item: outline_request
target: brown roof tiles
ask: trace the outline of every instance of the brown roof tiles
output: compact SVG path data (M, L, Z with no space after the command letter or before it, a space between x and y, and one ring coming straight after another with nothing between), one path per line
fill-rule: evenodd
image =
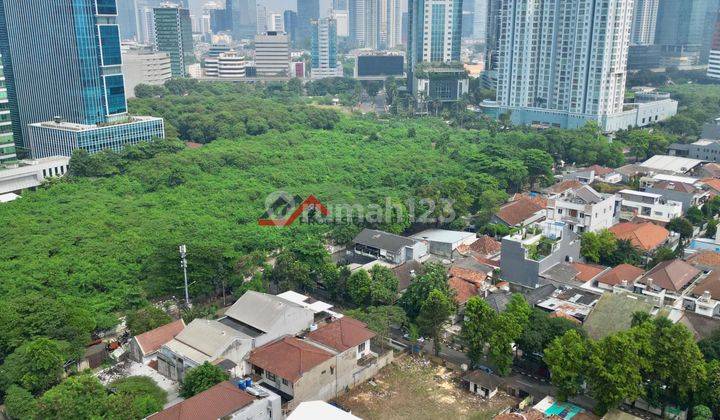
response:
M333 357L331 353L305 341L289 336L285 336L251 351L248 361L252 364L277 375L294 383L305 373Z
M500 208L496 214L496 216L510 226L514 226L519 224L526 220L546 207L536 200L525 197L522 198L504 205Z
M180 319L167 324L141 334L134 337L143 353L143 355L151 354L159 350L162 345L165 344L173 339L185 328L184 320Z
M155 420L216 420L230 415L251 404L255 398L246 392L241 390L229 381L224 381L190 398L170 407L165 410L147 417L148 419Z
M312 340L319 343L341 352L357 346L366 341L376 336L376 334L370 331L364 323L353 318L345 316L322 326L315 331L309 333L307 337Z
M627 281L628 284L632 284L636 280L644 274L644 270L628 264L620 264L600 276L597 280L600 283L612 286L621 285L623 281Z
M688 285L691 281L702 272L683 260L676 259L674 260L664 261L657 265L645 274L638 282L649 285L651 278L653 284L661 288L669 291L678 292Z
M635 246L644 251L651 251L662 245L668 239L670 232L666 229L650 222L636 223L627 222L616 224L608 229L619 239L628 240Z

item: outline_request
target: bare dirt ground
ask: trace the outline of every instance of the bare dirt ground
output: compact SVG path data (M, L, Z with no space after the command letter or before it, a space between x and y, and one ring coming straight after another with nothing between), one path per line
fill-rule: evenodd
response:
M488 401L460 387L460 373L452 371L419 358L408 356L401 356L393 363L381 371L374 380L359 386L337 400L337 403L357 416L367 420L382 419L465 419L480 420L491 419L496 414L506 408L516 405L520 401L501 392Z

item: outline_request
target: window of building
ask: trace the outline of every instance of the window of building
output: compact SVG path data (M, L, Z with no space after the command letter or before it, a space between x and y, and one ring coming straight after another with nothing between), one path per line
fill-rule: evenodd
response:
M361 343L358 347L358 351L360 352L364 352L366 347L366 342Z
M285 386L290 386L290 382L287 380L283 378L282 380L282 384Z
M276 375L270 372L266 372L266 377L270 380L276 383L277 379Z

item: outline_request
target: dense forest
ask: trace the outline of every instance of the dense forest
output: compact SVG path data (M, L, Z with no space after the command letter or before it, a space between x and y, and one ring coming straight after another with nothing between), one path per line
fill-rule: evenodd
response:
M512 193L550 184L553 167L560 163L618 165L624 164L623 146L630 143L637 154L654 152L676 138L692 139L697 125L713 116L696 110L710 101L701 93L677 89L687 102L682 114L695 124L690 129L634 130L620 135L623 142L610 142L592 124L581 130L538 130L511 128L476 115L463 114L463 119L360 115L339 108L311 105L298 83L255 85L174 80L161 87L141 87L130 105L132 113L164 116L169 140L129 147L121 153L105 152L92 156L79 152L72 157L70 177L55 180L11 203L0 206L0 308L0 363L33 338L43 336L69 346L66 355L75 355L90 339L90 333L115 326L118 316L147 305L148 300L180 295L182 282L177 250L179 244L187 244L192 298L201 300L226 294L239 294L248 287L244 280L280 249L277 271L295 273L307 271L308 278L323 278L320 268L329 258L322 245L325 240L347 241L360 226L301 223L288 228L261 228L256 220L264 214L267 194L281 190L303 197L313 194L326 204L368 204L401 203L410 198L452 198L458 218L451 228L482 227L496 209ZM397 223L373 226L400 233L412 225L402 216ZM201 147L186 148L184 142L202 143ZM660 133L665 136L661 145L652 139ZM296 267L296 259L308 264ZM312 89L329 89L320 84Z

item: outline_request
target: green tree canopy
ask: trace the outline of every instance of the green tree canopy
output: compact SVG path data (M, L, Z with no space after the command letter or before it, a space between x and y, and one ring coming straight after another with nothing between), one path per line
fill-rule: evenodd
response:
M229 375L219 367L206 362L190 370L185 375L185 377L181 384L180 391L180 395L184 398L189 398L212 387L213 386L229 379Z
M167 313L161 309L151 305L150 305L128 313L126 320L127 327L133 335L141 334L166 324L172 322L172 318Z

